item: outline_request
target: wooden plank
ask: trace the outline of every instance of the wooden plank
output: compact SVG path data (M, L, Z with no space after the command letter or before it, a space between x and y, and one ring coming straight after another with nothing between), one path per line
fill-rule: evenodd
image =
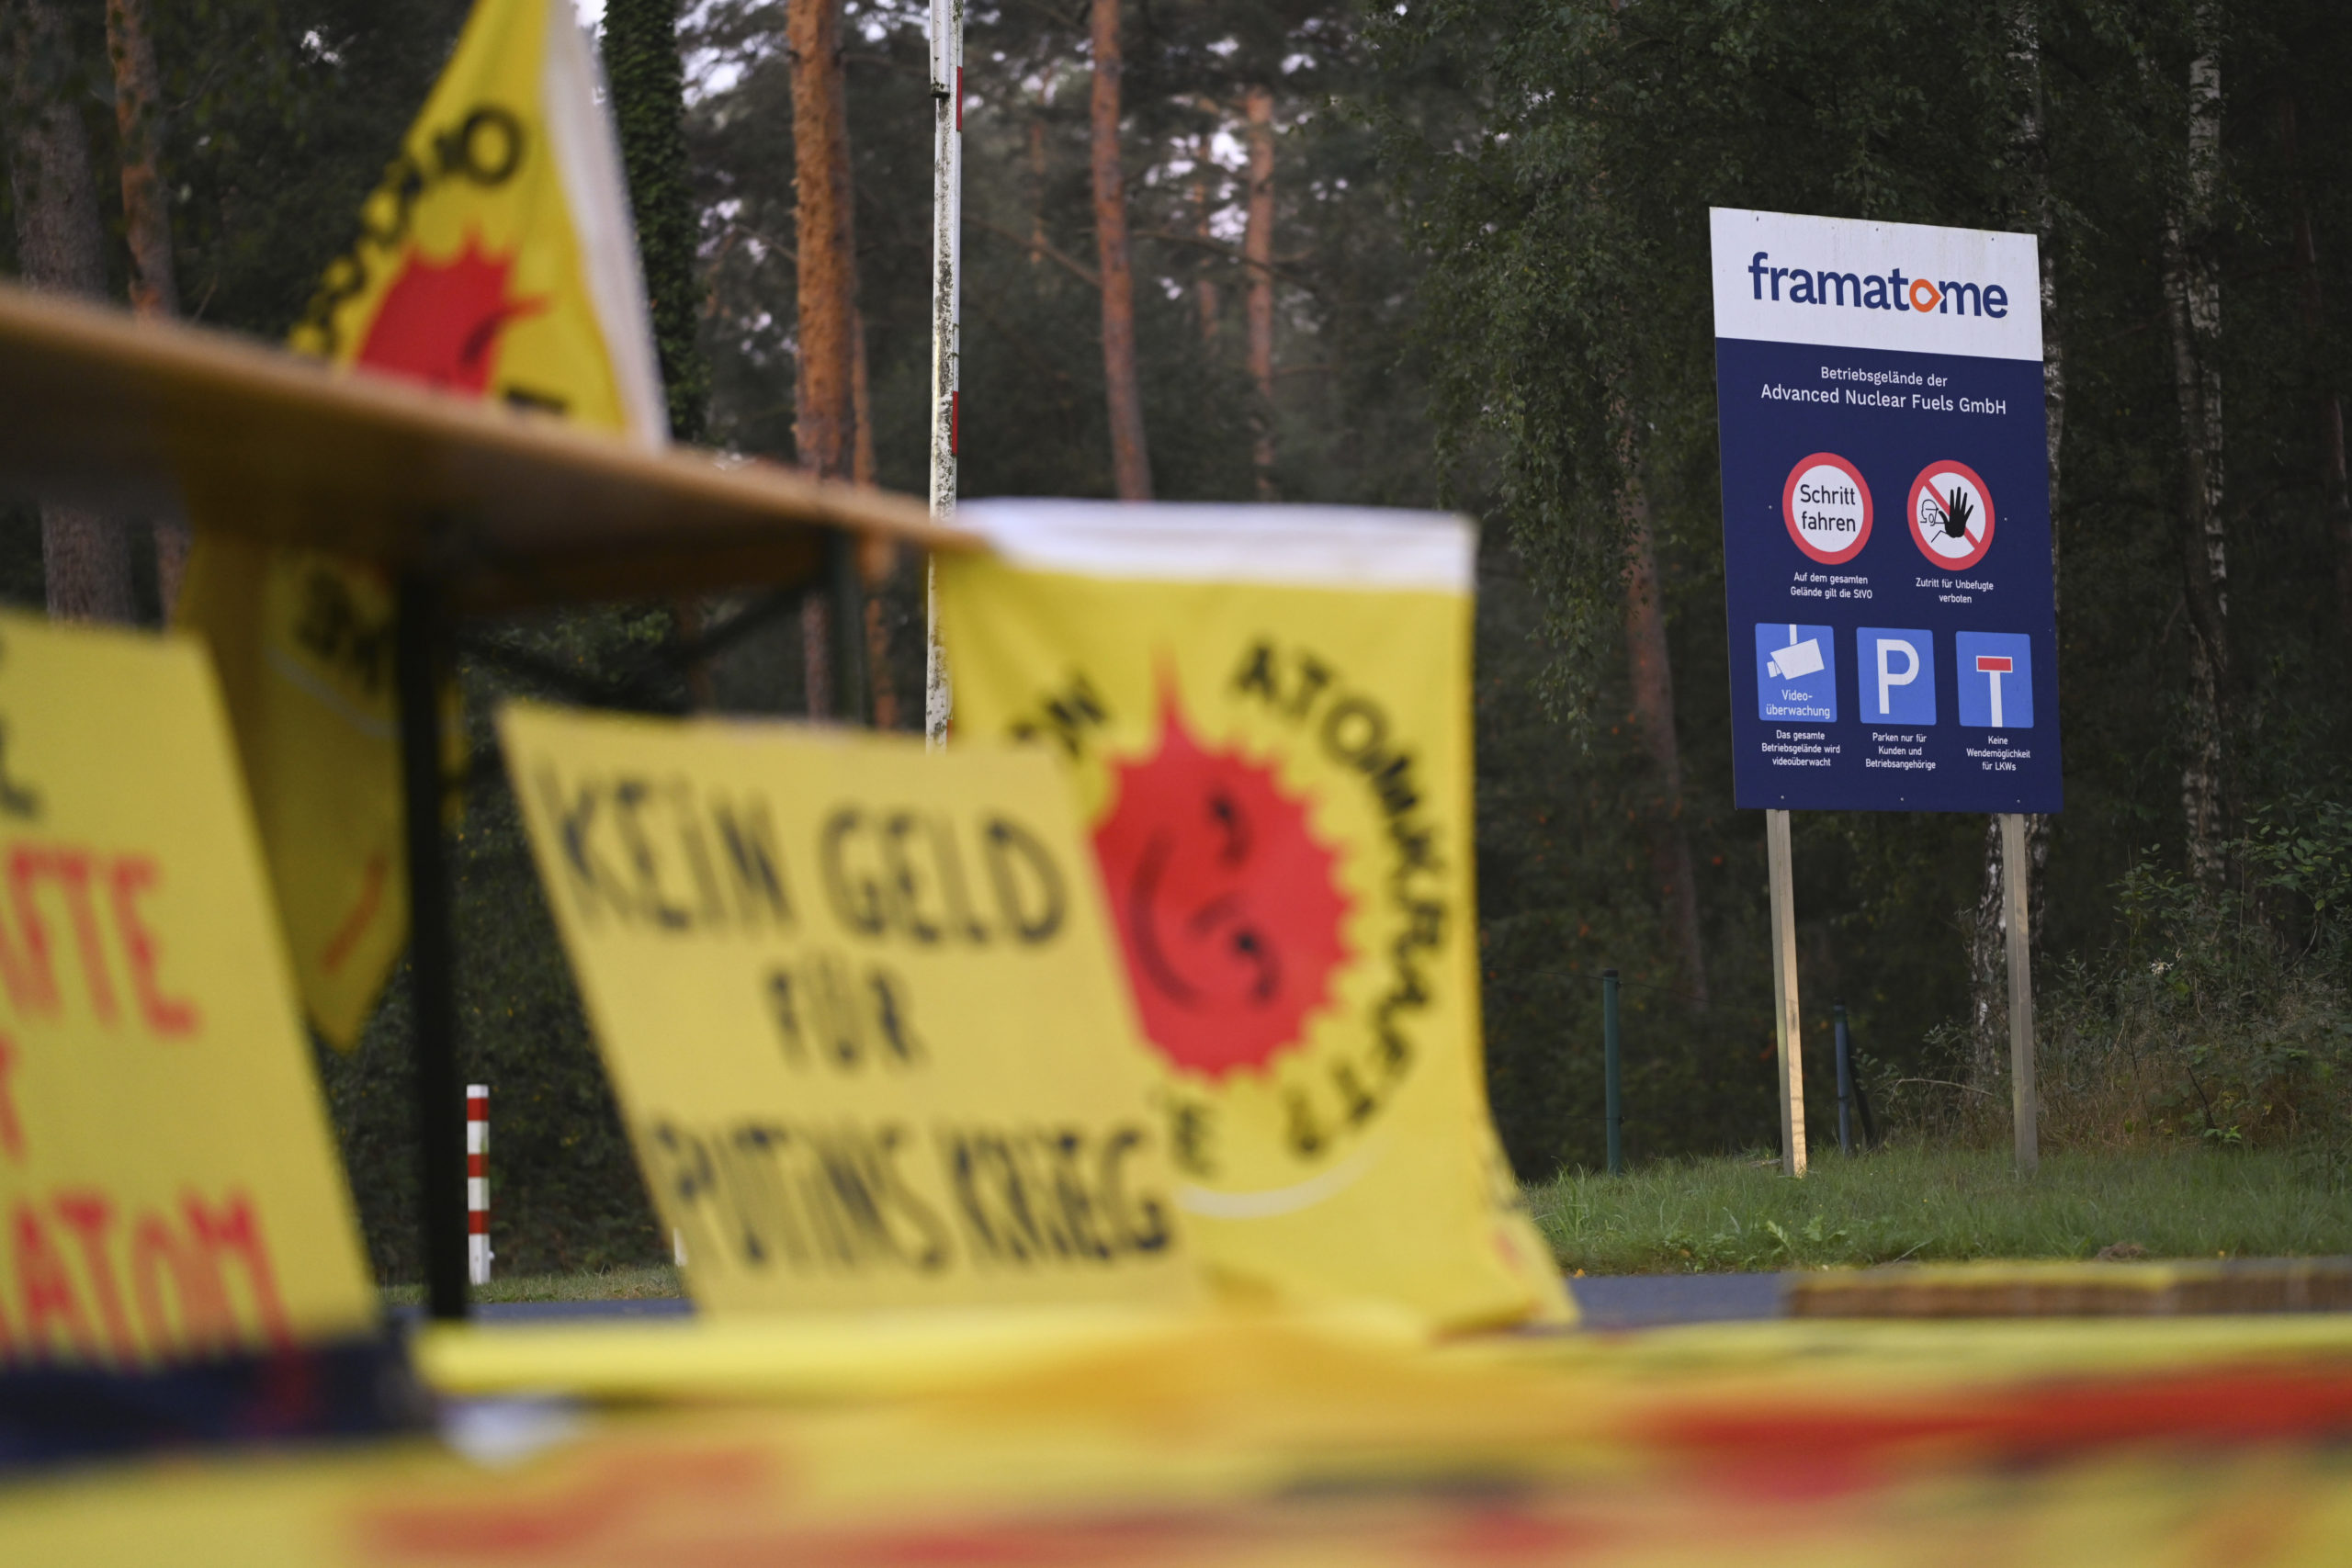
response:
M2015 1167L2020 1175L2030 1175L2039 1168L2037 1071L2029 923L2030 869L2025 841L2025 817L2020 813L1999 814L2009 1010Z
M1777 1093L1780 1102L1783 1173L1794 1177L1804 1176L1807 1163L1803 1079L1801 1021L1794 930L1790 812L1769 808L1766 813L1777 1043Z
M535 412L455 396L365 371L340 371L245 338L0 285L0 482L21 495L73 499L147 516L187 512L202 525L369 559L393 571L424 570L441 578L459 607L477 609L813 581L822 570L817 531L832 527L934 550L977 547L971 536L933 524L922 502L870 488L820 480L791 468L680 447L658 451Z

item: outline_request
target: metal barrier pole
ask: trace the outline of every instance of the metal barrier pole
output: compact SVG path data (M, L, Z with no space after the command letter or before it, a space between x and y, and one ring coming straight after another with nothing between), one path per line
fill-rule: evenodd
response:
M1604 1077L1606 1156L1608 1172L1613 1176L1623 1174L1621 1037L1618 970L1610 967L1602 974L1602 996L1604 1039Z
M490 1204L487 1171L488 1136L488 1086L476 1084L467 1087L467 1189L469 1228L469 1284L478 1287L490 1283L492 1256L489 1232Z

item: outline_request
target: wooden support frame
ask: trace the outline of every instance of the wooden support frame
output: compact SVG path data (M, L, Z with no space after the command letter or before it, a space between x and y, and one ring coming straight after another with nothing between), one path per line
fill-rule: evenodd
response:
M440 692L465 615L604 599L654 600L754 585L832 595L842 713L867 711L858 538L874 536L928 553L978 548L974 537L934 523L922 502L767 464L680 448L652 449L524 412L359 371L341 371L243 338L0 285L0 488L28 498L74 500L148 516L181 515L271 545L314 547L383 570L398 586L395 666L410 895L423 1238L431 1315L457 1319L468 1311L462 1091L456 1062L456 952L447 854Z

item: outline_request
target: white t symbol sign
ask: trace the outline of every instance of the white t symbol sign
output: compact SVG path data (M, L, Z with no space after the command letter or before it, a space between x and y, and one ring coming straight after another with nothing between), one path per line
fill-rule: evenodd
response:
M2004 728L2002 675L2013 671L2013 660L2007 656L1980 655L1975 658L1975 670L1988 675L1991 727L1995 728Z

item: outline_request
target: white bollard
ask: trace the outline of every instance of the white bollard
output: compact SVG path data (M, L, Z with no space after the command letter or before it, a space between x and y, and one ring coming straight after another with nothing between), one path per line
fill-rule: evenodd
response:
M483 1085L469 1085L467 1091L467 1129L469 1238L469 1282L477 1287L489 1283L492 1256L489 1233L490 1203L487 1172L488 1132L487 1108L488 1088Z

